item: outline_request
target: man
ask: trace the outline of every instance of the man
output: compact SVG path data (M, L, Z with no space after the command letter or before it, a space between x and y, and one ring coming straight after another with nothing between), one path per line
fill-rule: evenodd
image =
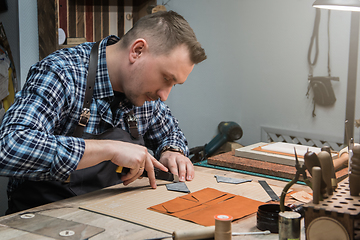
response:
M89 66L90 52L95 43L85 43L75 47L57 51L31 67L24 87L17 95L16 101L5 115L0 130L0 175L9 177L8 193L9 203L7 214L87 192L118 183L118 178L126 185L137 179L146 171L152 188L156 188L154 167L179 175L180 181L192 180L194 176L194 168L188 157L187 142L169 108L164 104L173 86L184 83L195 65L206 59L205 53L191 28L184 18L175 12L170 11L151 14L139 20L130 31L120 39L115 36L109 36L101 41L98 48L95 83L93 88L87 78L91 70ZM90 115L87 122L83 123L83 106L88 103ZM117 165L129 169L127 173L120 176L114 171ZM92 91L89 102L85 94ZM135 138L132 131L135 118ZM147 149L153 150L154 157L149 153ZM112 137L102 137L110 132ZM82 129L78 135L78 129Z

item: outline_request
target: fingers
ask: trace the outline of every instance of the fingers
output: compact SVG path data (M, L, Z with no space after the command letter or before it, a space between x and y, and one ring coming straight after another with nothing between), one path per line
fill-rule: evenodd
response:
M146 169L147 173L149 180L150 186L155 189L157 187L156 182L154 167L155 167L163 171L167 172L168 170L165 166L155 159L151 154L147 153L146 157L142 164L142 167L131 169L129 173L122 178L124 186L125 185L127 185L139 178L140 178L144 171Z
M163 171L167 172L169 169L162 164L161 162L157 161L154 157L150 155L151 156L151 160L153 164L153 166Z
M163 153L161 157L160 162L164 163L169 169L170 172L174 174L179 176L179 180L182 181L186 181L184 180L190 181L193 179L195 174L194 167L190 159L179 153L167 151L167 152Z
M195 176L195 172L194 167L191 161L189 161L186 166L187 166L186 169L187 169L186 172L186 180L189 181L193 180Z
M195 172L194 170L193 163L192 165L191 161L184 161L180 163L182 164L178 164L179 178L180 181L191 181L194 177Z
M121 180L122 178L123 183L125 186L129 184L139 178L143 173L145 168L142 166L140 166L137 168L130 169L129 173L123 176L122 176Z

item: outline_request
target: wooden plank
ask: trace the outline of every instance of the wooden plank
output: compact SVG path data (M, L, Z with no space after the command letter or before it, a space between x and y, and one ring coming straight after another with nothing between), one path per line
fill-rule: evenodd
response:
M85 17L86 15L85 26L85 35L88 42L93 42L94 36L93 28L94 22L93 14L94 16L93 7L93 0L87 0L86 3L85 10L86 12Z
M103 39L109 35L109 0L103 0L102 3L102 34L101 34Z
M67 15L67 0L58 0L59 2L59 14L58 12L59 20L59 28L62 28L64 31L66 36L68 36L68 32Z
M68 35L67 37L73 38L76 37L76 4L76 0L68 0Z
M118 16L118 11L117 0L110 0L109 3L109 35L118 35L118 31L117 33L118 27L118 20L117 22Z
M70 45L76 45L86 42L86 38L67 38L67 44Z
M57 50L58 42L57 31L58 27L57 22L57 16L56 14L57 10L56 5L56 1L42 0L38 0L37 5L42 7L38 7L38 23L39 45L39 61L45 57L49 54Z
M81 38L85 37L85 0L77 0L76 11L76 36L77 38Z
M124 0L120 0L119 2L118 0L118 37L122 37L124 34Z
M101 6L101 2L95 1L94 4L94 41L98 41L102 39L101 32L102 34L102 16L101 12L102 8Z

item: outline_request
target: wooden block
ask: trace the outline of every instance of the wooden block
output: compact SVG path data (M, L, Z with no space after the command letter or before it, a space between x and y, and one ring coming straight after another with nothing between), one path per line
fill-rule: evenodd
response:
M295 176L296 170L294 166L291 166L274 163L263 161L248 158L240 157L235 156L235 150L230 152L229 152L210 157L207 159L208 164L218 166L247 171L251 172L258 173L284 178L291 179Z
M313 221L323 217L334 219L338 223L342 225L348 234L350 240L354 239L355 223L355 219L359 219L360 213L360 208L359 204L360 198L359 196L350 196L348 178L339 183L335 193L317 204L311 202L304 205L305 213L305 230L308 231Z
M278 177L289 179L295 178L296 171L295 164L292 166L269 162L249 158L239 157L235 156L236 150L213 156L208 158L207 163L211 165L230 168L235 169L257 173ZM347 167L336 171L336 177L338 182L346 178L348 173ZM310 178L311 176L308 172L306 177Z
M76 45L86 42L86 38L67 38L67 45Z

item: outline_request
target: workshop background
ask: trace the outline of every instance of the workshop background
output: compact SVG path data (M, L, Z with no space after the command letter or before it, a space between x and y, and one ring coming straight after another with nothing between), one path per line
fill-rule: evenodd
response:
M229 0L225 1L209 0L157 0L159 5L166 3L167 10L173 10L183 15L193 28L199 41L206 51L208 59L196 66L184 85L173 88L167 102L189 141L189 147L201 146L209 142L217 133L217 125L223 121L235 121L243 128L243 137L236 142L246 145L269 140L267 132L273 132L281 139L281 135L326 141L338 143L343 143L349 47L350 23L351 12L332 11L330 21L330 65L332 75L340 78L339 82L331 81L337 101L330 107L316 107L316 117L312 116L313 107L312 94L307 98L309 66L307 56L314 25L315 10L312 5L315 0ZM24 84L29 67L39 59L38 35L37 0L7 0L8 11L0 14L12 52L20 85ZM319 56L314 71L314 76L327 76L328 46L327 28L328 14L327 10L321 10L321 19L319 29ZM4 214L7 205L6 194L6 178L0 177L0 215ZM355 127L355 141L359 143L359 129ZM360 118L358 110L355 114L355 119ZM357 93L356 103L360 97Z

